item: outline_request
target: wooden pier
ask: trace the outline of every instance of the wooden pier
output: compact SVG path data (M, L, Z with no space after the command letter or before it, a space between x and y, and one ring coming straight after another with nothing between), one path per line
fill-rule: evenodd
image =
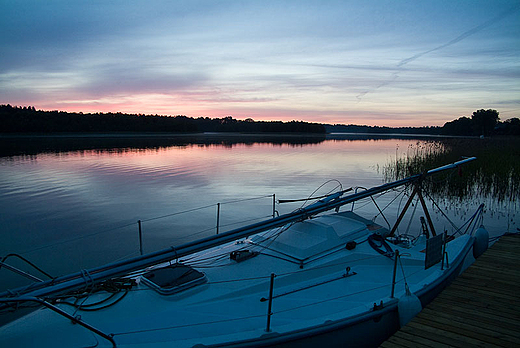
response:
M417 315L412 321L402 328L380 346L384 348L411 347L520 347L520 235L509 235L503 237L484 253L481 257Z

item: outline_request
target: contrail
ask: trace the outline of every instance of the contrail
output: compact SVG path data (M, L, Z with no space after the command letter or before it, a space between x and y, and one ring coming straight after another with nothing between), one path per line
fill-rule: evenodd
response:
M470 36L475 34L508 16L512 14L517 11L520 7L520 5L516 5L500 13L496 16L473 28L463 33L462 34L446 43L429 50L419 53L407 58L402 60L397 64L397 68L400 68L409 63L427 54L447 47L457 43L461 41ZM390 83L399 77L398 71L392 74L392 78L385 81L376 87L371 90L369 90L359 93L356 97L360 103L362 97L369 93L374 91Z
M472 35L477 33L486 28L517 11L520 6L516 5L509 9L502 12L496 16L489 20L467 31L450 41L444 44L434 48L417 54L411 57L401 60L397 65L397 67L401 67L406 64L419 58L424 55L447 47L459 42L468 37Z

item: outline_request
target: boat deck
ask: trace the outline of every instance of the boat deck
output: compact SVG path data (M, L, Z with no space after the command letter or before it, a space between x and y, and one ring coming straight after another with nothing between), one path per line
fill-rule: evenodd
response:
M406 347L518 347L520 340L520 293L518 289L520 274L520 259L518 255L520 248L520 235L505 235L489 249L470 267L461 275L408 324L402 328L379 347L385 348Z

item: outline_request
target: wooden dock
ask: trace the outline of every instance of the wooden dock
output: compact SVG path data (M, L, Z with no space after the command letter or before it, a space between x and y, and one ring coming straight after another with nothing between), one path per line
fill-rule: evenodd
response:
M384 348L411 347L520 347L520 235L509 235L503 237L484 253L481 257L417 315L412 321L402 328L380 346Z

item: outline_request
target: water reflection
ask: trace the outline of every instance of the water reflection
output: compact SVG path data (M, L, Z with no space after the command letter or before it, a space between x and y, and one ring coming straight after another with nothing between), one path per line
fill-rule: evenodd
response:
M52 145L15 145L10 151L19 155L0 158L0 231L2 240L0 257L14 252L22 254L54 276L138 254L139 246L137 221L142 220L144 251L148 252L213 234L216 230L217 203L221 201L220 222L223 230L232 228L241 221L271 216L273 208L272 193L278 198L304 198L327 180L336 179L343 184L343 188L361 186L368 187L382 184L380 168L409 146L416 143L417 139L325 139L313 137L309 139L292 138L288 139L226 138L216 135L206 137L163 139L138 139L146 144L134 148L123 138L97 148L95 139L84 139L65 146L62 138ZM0 269L3 287L18 285L25 281ZM370 217L376 216L379 211L368 201L355 205ZM300 204L278 205L274 208L284 214L297 208ZM508 227L494 215L496 233L505 232ZM395 219L398 207L391 206L384 212ZM382 197L381 207L385 207L392 197ZM335 184L323 186L323 194L332 189ZM468 202L467 209L478 206L478 202ZM14 266L26 266L13 260ZM257 198L253 200L241 201L245 198ZM413 219L412 230L417 222ZM496 211L506 211L497 207Z
M397 139L408 140L412 137L408 135L386 134L379 135L356 133L310 134L265 134L219 133L189 134L128 134L124 134L44 135L11 136L7 135L0 136L0 157L23 156L33 156L38 154L51 153L59 154L69 152L121 153L159 150L170 147L190 147L194 146L203 147L211 146L232 147L239 145L252 146L256 144L270 144L274 146L304 146L312 144L318 144L330 140L347 142L370 141ZM416 136L412 139L431 139L431 136Z
M266 143L277 145L299 146L319 143L325 141L325 135L286 135L282 136L276 135L215 134L132 134L128 135L124 134L85 134L87 135L19 136L0 136L0 157L5 157L21 155L28 156L46 153L58 153L92 151L99 153L122 153L140 151L157 150L170 147L213 146L231 147L242 144L251 146L258 143Z

